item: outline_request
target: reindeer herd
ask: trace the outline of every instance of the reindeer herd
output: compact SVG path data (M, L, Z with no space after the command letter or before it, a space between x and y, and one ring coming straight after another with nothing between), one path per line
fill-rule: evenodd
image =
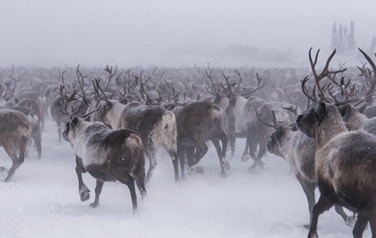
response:
M56 124L59 143L63 139L71 144L75 155L80 201L87 201L90 197L90 191L83 181L82 174L87 172L96 179L95 199L91 206L97 208L104 181L118 181L128 186L131 195L133 210L137 209L136 186L142 198L147 195L146 188L158 164L157 151L162 147L171 158L175 182L187 179L187 174L204 171L198 164L213 144L218 156L221 177L226 177L235 153L236 138L242 138L246 141L244 150L240 159L245 162L251 157L253 161L248 169L249 173L256 173L267 165L262 160L268 152L285 159L302 187L307 198L310 217L308 237L317 237L318 216L333 206L349 226L354 226L353 237L361 237L367 224L371 227L372 237L376 237L376 126L374 98L376 83L376 66L371 57L359 49L366 62L359 67L332 69L330 65L336 51L329 56L321 70L319 66L319 50L313 58L311 48L308 56L310 69L266 69L242 68L238 69L216 68L147 69L137 68L121 70L106 66L105 70L73 68L38 69L31 72L26 69L0 69L0 127L1 131L0 144L12 160L11 168L0 167L2 171L8 172L5 182L11 181L16 171L24 161L34 144L38 154L38 159L42 158L42 135L45 117L50 116ZM318 186L320 193L319 201L315 202L315 190ZM352 210L355 215L347 215L342 208Z

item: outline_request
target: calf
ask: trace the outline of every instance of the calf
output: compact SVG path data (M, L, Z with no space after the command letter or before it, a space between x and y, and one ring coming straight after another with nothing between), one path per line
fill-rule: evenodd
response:
M97 207L99 204L99 198L103 185L105 181L119 181L129 187L134 212L137 208L137 198L134 181L135 180L142 197L146 195L146 190L144 185L145 173L145 159L142 141L136 133L130 130L121 129L117 130L109 129L106 125L101 122L90 122L75 117L66 123L66 127L63 133L63 138L67 141L71 143L76 156L76 171L79 183L79 192L81 201L87 201L90 197L89 190L82 180L82 173L87 171L97 180L95 191L95 200L90 207Z
M319 215L334 205L341 205L359 214L353 232L354 237L361 237L365 227L369 220L371 227L372 237L376 237L376 208L375 204L376 196L376 188L374 183L376 180L376 137L362 130L348 131L342 118L335 106L320 103L318 107L310 110L307 114L299 115L296 121L297 127L308 136L315 139L317 148L315 156L315 168L318 186L321 193L319 200L313 208L310 228L308 237L318 237L317 232L317 225Z

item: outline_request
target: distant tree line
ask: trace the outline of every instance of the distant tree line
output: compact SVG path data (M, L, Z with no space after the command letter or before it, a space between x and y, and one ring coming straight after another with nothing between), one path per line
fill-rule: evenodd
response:
M348 25L343 25L341 22L337 30L337 25L338 24L334 23L332 31L332 37L331 48L332 50L336 49L338 54L345 54L354 52L356 49L355 33L353 20L350 23L349 30L347 26Z
M341 23L339 25L337 29L337 23L333 24L332 32L331 49L332 50L336 49L338 54L351 54L355 51L357 47L355 37L354 21L351 21L349 26ZM369 50L370 54L375 52L376 44L376 37L375 35L372 39Z

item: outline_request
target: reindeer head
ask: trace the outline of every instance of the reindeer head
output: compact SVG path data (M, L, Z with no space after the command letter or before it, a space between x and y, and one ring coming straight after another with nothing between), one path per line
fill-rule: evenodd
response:
M279 126L274 133L270 136L270 140L267 143L267 149L269 152L281 157L284 157L283 151L285 150L287 145L288 145L291 138L292 138L293 132L297 131L297 128L295 123L289 126Z
M67 142L74 143L74 142L78 135L80 135L80 134L84 128L90 124L91 123L85 120L86 119L79 118L75 116L76 117L74 117L66 123L66 125L65 130L64 130L62 135L63 137Z
M319 147L329 141L332 137L337 135L340 133L348 131L344 123L340 114L337 109L334 105L328 105L324 103L320 103L317 107L312 109L306 114L300 115L297 117L296 124L299 130L300 130L308 136L316 140Z

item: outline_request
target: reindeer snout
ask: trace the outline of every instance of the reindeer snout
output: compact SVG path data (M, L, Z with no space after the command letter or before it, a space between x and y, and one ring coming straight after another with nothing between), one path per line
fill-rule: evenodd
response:
M296 119L296 123L300 123L303 117L303 115L298 115Z
M66 131L65 130L62 134L63 139L68 142L69 142L68 136L68 132Z
M267 142L267 146L266 146L268 151L271 153L274 153L272 152L272 148L273 142L272 144L272 139L269 139Z

